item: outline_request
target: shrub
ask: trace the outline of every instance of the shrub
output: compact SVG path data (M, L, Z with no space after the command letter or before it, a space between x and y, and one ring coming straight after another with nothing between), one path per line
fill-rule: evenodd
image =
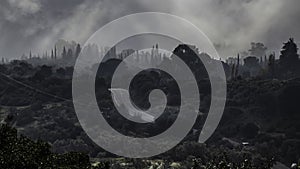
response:
M13 129L6 125L1 125L0 130L0 168L7 168L11 169L18 168L28 168L32 169L39 168L78 168L82 169L87 168L91 168L88 156L84 154L75 152L71 152L66 154L55 154L50 151L50 146L48 143L41 141L33 141L26 137L22 136L18 137L16 129Z

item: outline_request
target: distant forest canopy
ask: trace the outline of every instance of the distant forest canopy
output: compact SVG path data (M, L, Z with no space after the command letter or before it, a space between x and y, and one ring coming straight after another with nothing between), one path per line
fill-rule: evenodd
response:
M300 64L297 45L294 39L290 38L288 41L283 43L279 57L275 55L275 52L267 52L267 47L262 43L251 42L251 48L246 52L242 52L233 57L228 57L225 62L222 61L227 78L227 79L248 78L258 77L265 78L271 78L286 79L298 77L300 76ZM57 72L67 71L64 69L69 69L74 66L76 60L80 54L85 55L99 56L100 55L105 57L104 62L113 59L121 60L136 52L135 61L141 65L143 60L149 62L155 62L155 64L163 64L163 62L169 59L165 54L158 53L158 43L153 47L151 53L139 54L139 52L132 49L126 49L117 54L116 47L109 48L109 47L99 47L94 44L88 45L82 49L81 45L73 41L69 42L64 40L59 40L50 52L46 52L42 55L30 53L21 57L21 61L26 62L34 66L39 66L46 65L51 67L51 69L57 68ZM196 46L188 45L180 45L172 52L181 51L179 48L183 50L189 50L194 53L194 52L201 56ZM17 60L9 61L2 57L1 64L7 64L15 62ZM190 65L195 66L198 61L192 60ZM186 54L182 53L181 54L186 57ZM187 47L192 49L184 49Z
M231 58L227 59L226 63L230 69L230 79L241 78L253 77L272 78L286 79L298 77L300 76L300 62L298 53L298 48L293 38L290 38L287 42L283 43L280 54L277 60L274 52L269 55L266 54L267 48L261 43L251 43L251 48L247 54L247 52L241 53L244 55L239 55L235 58Z
M287 166L298 161L300 156L299 151L300 144L299 137L299 121L298 101L300 90L300 83L299 72L300 62L295 41L291 38L284 43L279 57L275 57L275 54L265 55L266 47L260 43L254 43L245 58L242 52L233 60L222 62L228 79L226 105L222 119L218 128L207 145L202 145L192 142L197 140L208 113L211 101L211 86L207 77L207 73L197 54L210 63L217 62L204 53L199 54L197 47L184 44L179 45L174 49L173 54L180 57L187 64L194 74L198 84L201 102L199 109L199 116L193 128L184 140L188 142L181 144L176 148L157 158L181 161L186 161L191 154L193 159L201 159L206 164L210 166L210 162L223 165L229 163L236 163L246 169L244 162L250 163L251 168L263 168L251 166L253 161L260 165L264 162L268 163L269 158L281 162ZM88 152L91 157L102 158L108 158L115 157L96 146L88 137L80 127L72 102L72 77L74 70L71 61L76 61L76 48L84 51L79 44L75 44L74 51L66 47L62 47L62 55L57 55L58 48L53 48L53 57L46 59L40 58L40 60L53 61L42 64L32 64L28 58L24 60L16 60L0 64L0 89L1 93L0 104L3 121L10 126L15 126L32 139L42 139L52 144L54 153L63 153L73 151ZM173 124L177 116L177 106L187 106L180 103L177 82L170 77L155 70L145 71L136 76L131 85L132 99L140 109L149 107L148 94L153 89L165 89L168 107L164 113L153 123L141 126L127 120L119 114L112 100L110 90L110 82L115 69L123 58L130 54L131 50L124 51L118 58L109 58L114 55L116 51L113 47L108 58L100 67L103 71L95 80L95 92L98 105L104 116L113 128L122 134L130 136L147 137L156 135L166 129ZM48 144L30 141L26 138L19 138L15 131L5 126L0 129L0 134L10 135L11 137L0 137L0 144L12 140L15 144L6 144L2 159L0 151L0 164L5 165L39 165L42 161L46 166L59 163L63 165L77 164L71 160L82 158L80 165L89 165L87 155L75 153L60 155L49 153L41 156L40 152L49 152ZM169 58L163 57L161 64L169 65L170 69L175 68ZM14 155L29 157L11 164L9 158L16 159ZM153 54L151 58L156 58L158 45L152 48ZM22 143L18 149L24 151L13 151L18 143ZM97 54L96 46L90 45L90 49ZM226 153L230 155L228 161ZM218 157L215 161L214 154ZM219 159L226 162L220 163ZM31 53L31 58L35 57ZM189 85L189 81L184 85Z

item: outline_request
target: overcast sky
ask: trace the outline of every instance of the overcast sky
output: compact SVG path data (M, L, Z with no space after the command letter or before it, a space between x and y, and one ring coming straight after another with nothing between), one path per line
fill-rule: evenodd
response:
M30 0L0 0L0 57L17 58L31 50L34 52L40 52L52 48L54 43L59 39L74 40L80 43L84 43L86 39L102 26L107 23L122 16L139 12L162 12L169 13L183 17L190 21L200 28L212 41L221 55L226 57L248 49L251 41L258 42L263 42L271 50L279 49L282 43L290 37L294 37L298 43L300 40L300 12L299 8L300 4L300 0L125 0Z

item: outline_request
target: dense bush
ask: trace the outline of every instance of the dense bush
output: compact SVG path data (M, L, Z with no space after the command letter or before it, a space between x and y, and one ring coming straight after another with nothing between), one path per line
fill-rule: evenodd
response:
M88 156L82 153L74 152L63 154L55 154L50 151L50 144L40 141L33 141L26 137L17 135L17 130L5 125L1 125L0 130L0 168L11 169L20 169L18 168L27 169L43 168L84 169L98 169L121 168L156 168L160 166L168 167L172 166L176 166L180 168L201 168L205 169L216 168L228 169L241 168L247 169L258 168L252 162L252 161L245 157L241 162L237 163L230 161L230 158L224 153L217 151L210 151L203 145L196 143L184 143L169 153L175 153L173 157L172 154L169 159L161 160L153 160L141 159L137 160L131 159L119 159L103 160L92 165L91 164ZM270 168L274 162L270 161L264 161L259 167L266 168ZM175 157L180 161L174 162Z
M47 168L79 168L77 169L91 168L88 156L81 153L73 152L65 154L59 155L61 154L55 154L50 151L50 144L40 141L33 141L26 137L22 136L18 136L16 129L13 129L6 125L2 125L0 128L0 168L11 169L17 169L21 168L24 169Z

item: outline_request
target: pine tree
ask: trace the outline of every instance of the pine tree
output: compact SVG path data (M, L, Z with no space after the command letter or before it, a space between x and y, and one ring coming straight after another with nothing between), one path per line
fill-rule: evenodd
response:
M67 52L65 47L64 46L62 54L62 58L65 59L67 56Z
M271 54L269 57L268 65L270 74L272 79L273 78L275 77L275 54Z
M55 45L54 52L54 58L56 61L57 57L57 49Z
M73 57L73 53L72 49L68 49L67 56L68 59L71 59Z
M52 48L51 53L51 59L54 59L54 53Z
M280 64L282 68L291 70L296 67L298 60L299 62L299 55L297 53L298 49L296 43L295 43L293 38L290 38L288 42L284 43L284 44L281 51L280 60Z
M267 62L267 55L265 55L264 58L264 67L266 67L268 63Z
M235 69L235 77L237 77L239 73L240 57L238 53L237 60L237 65Z
M81 51L81 47L80 44L77 44L75 54L76 59L79 55Z
M29 57L31 60L32 56L32 52L30 51Z

